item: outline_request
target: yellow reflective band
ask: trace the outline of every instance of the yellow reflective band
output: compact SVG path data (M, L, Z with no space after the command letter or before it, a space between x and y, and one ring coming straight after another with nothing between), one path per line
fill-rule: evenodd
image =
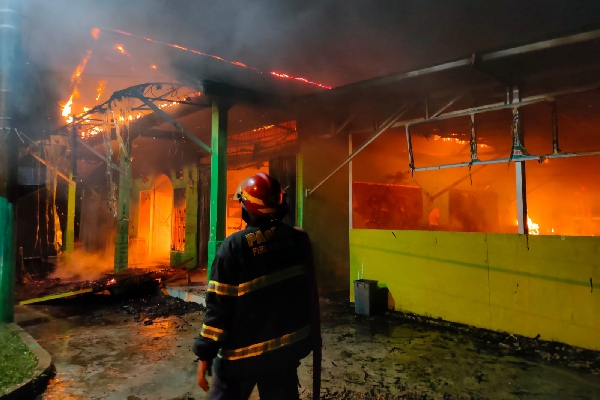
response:
M237 296L238 290L238 285L231 285L217 282L211 280L208 285L207 292L213 292L220 295Z
M298 265L267 275L263 276L239 285L240 286L225 284L210 280L207 291L209 292L213 292L220 295L235 296L241 296L253 291L264 288L268 286L294 277L302 275L305 273L305 269L303 265Z
M267 214L271 214L277 212L278 210L274 208L264 208L257 210L260 211L262 213Z
M280 348L285 347L300 341L308 337L311 332L311 326L307 326L297 331L286 335L279 338L273 339L246 347L233 350L229 350L221 349L218 355L220 358L231 361L241 359L258 356L264 353L276 350Z
M202 327L200 334L203 337L211 339L215 341L223 340L222 339L225 334L223 330L203 324Z
M264 206L264 202L261 200L251 195L247 192L243 190L242 191L242 196L246 198L246 200L249 200L255 204Z

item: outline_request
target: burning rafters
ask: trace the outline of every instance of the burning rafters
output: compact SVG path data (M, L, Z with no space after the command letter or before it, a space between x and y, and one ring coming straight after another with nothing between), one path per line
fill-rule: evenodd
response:
M124 31L120 30L102 29L106 31L132 37L142 40L171 47L180 50L203 56L212 58L222 62L228 63L232 65L252 70L260 74L264 72L240 62L234 61L229 61L221 57L196 50L187 48L179 45L164 42L147 37L143 37ZM293 80L325 89L331 89L332 87L324 84L308 80L307 78L293 76L282 72L271 71L268 74L281 79ZM124 48L122 52L119 48L118 50L124 54Z
M167 83L148 83L146 84L138 85L115 92L108 100L90 109L84 107L84 112L75 115L72 122L78 124L81 129L80 134L82 138L94 136L102 132L103 128L102 123L104 116L112 106L112 104L125 98L130 98L134 99L141 95L151 101L161 103L158 107L161 109L179 104L186 104L197 105L197 103L192 102L190 98L201 94L192 90L183 95L179 92L187 86L177 84ZM120 116L120 121L115 121L110 119L111 127L116 123L132 122L139 119L148 114L152 113L152 109L142 106L132 107L130 114L126 116Z

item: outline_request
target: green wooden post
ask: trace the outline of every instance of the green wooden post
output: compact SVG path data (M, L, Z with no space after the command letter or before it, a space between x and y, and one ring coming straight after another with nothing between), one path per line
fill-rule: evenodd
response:
M0 323L8 323L13 322L14 316L14 290L16 255L16 231L14 211L13 205L5 197L0 197Z
M18 196L18 139L13 120L18 104L22 103L22 93L18 93L19 84L21 80L22 60L20 56L21 45L20 30L20 5L18 0L1 0L0 5L0 71L0 323L9 323L14 321L14 289L16 265L16 219L15 212Z
M129 213L130 209L131 183L131 179L129 175L131 174L131 164L129 155L124 154L122 148L119 153L120 157L120 166L128 175L121 173L119 177L118 203L117 226L117 232L115 244L114 271L117 272L128 269L128 251L129 229Z
M67 216L66 237L64 249L66 253L72 253L74 250L75 224L76 204L76 185L69 184L68 189L68 201ZM77 129L75 124L73 123L71 143L71 170L68 178L75 182L76 182L77 176Z
M192 268L199 263L198 258L198 241L197 237L198 229L198 202L199 198L198 187L198 171L197 166L193 165L186 168L188 173L187 176L188 180L186 183L186 211L185 234L185 242L184 261L192 257L195 259L186 265L188 268Z
M303 207L305 195L304 191L303 174L303 156L301 152L297 153L296 166L296 219L295 223L297 227L302 228L303 222Z
M208 249L208 261L207 265L208 275L210 278L210 270L217 251L225 236L226 221L227 183L227 132L228 114L229 106L214 102L212 103L212 127L211 131L212 135L211 146L212 150L211 157L210 201L210 225Z

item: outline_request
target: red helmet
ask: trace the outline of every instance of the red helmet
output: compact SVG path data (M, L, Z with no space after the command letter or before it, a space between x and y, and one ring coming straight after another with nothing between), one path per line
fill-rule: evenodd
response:
M256 174L243 180L237 189L233 199L240 201L247 212L259 215L268 215L279 214L284 210L286 205L285 196L285 192L277 180L262 172Z

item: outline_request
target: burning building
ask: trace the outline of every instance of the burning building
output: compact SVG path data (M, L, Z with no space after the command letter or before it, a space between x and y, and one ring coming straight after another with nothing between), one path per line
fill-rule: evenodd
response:
M598 349L598 254L600 227L599 186L595 177L600 158L598 60L600 36L599 30L513 48L479 54L423 69L374 79L336 88L279 72L261 72L247 65L176 45L116 32L152 44L159 44L178 54L171 81L138 84L106 94L111 82L95 82L90 108L73 112L78 80L76 71L71 95L63 107L66 128L56 134L65 140L58 143L51 171L68 170L63 179L67 211L55 215L67 249L78 245L88 252L107 251L117 271L144 262L209 267L221 239L242 228L240 205L230 199L240 179L261 169L278 178L287 189L291 211L287 222L304 227L313 239L320 283L324 290L347 290L357 278L375 279L388 287L393 308L481 327ZM130 59L127 42L109 49ZM161 71L161 65L147 61L150 70Z

